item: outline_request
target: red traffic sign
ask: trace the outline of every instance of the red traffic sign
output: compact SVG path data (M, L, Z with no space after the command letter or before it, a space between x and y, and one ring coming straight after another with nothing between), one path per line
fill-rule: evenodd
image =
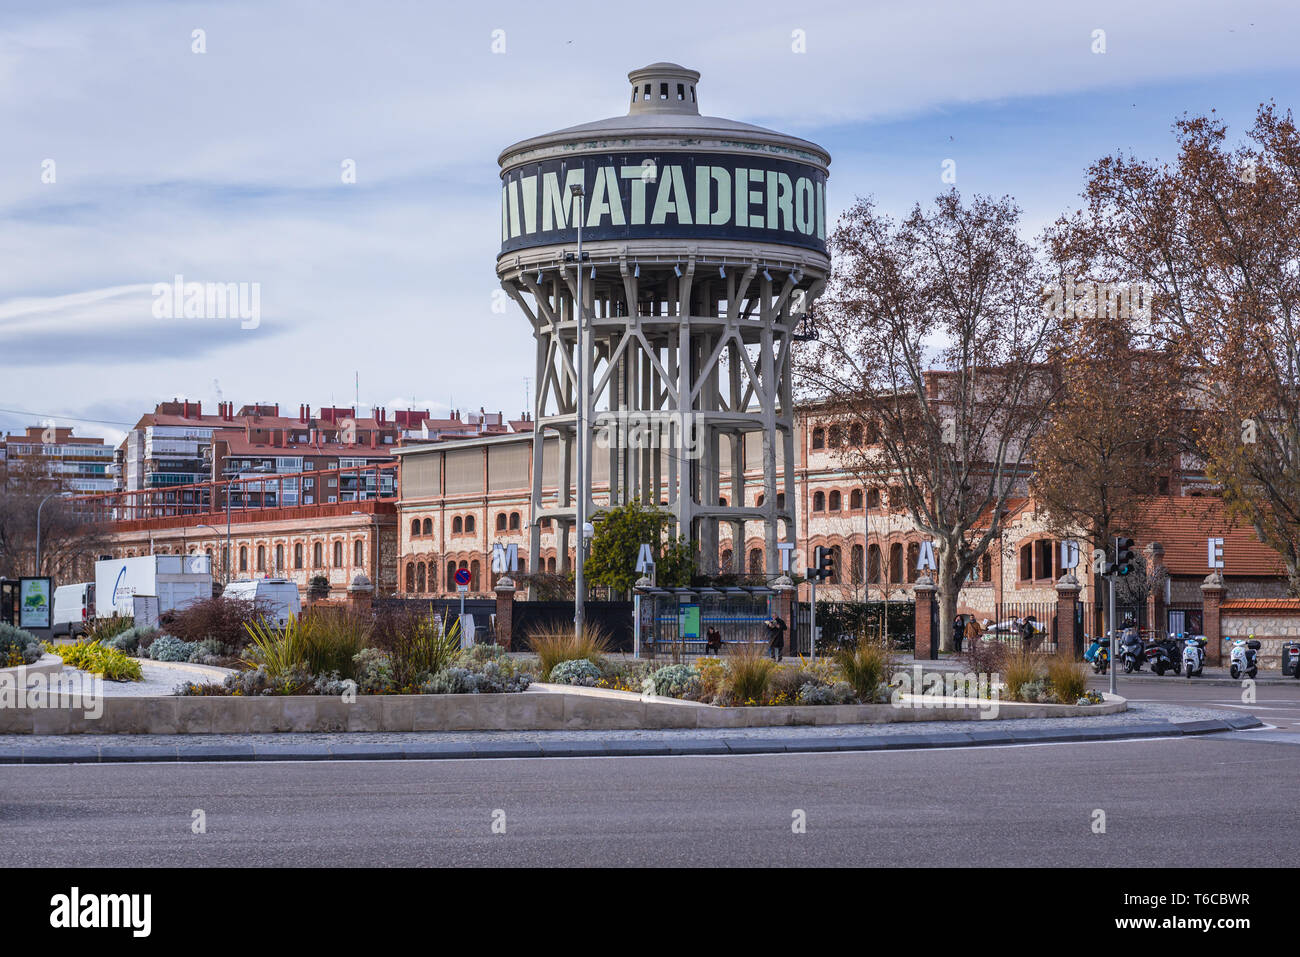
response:
M469 586L471 579L470 570L462 568L457 570L454 577L456 584L462 586Z

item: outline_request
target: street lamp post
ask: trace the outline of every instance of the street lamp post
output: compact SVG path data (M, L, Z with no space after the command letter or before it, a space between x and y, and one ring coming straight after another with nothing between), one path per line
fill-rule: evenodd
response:
M577 441L577 488L575 568L575 607L574 620L575 634L581 636L585 624L585 547L586 541L588 473L589 465L587 452L588 354L584 332L584 319L585 305L583 283L582 224L584 216L584 185L576 182L569 187L577 210L577 233L576 336L578 355L577 407L575 436Z
M224 473L229 477L226 486L225 502L226 510L226 537L225 550L223 558L223 586L229 583L230 568L232 563L231 540L231 490L234 483L239 478L241 473L237 470L232 471L228 470ZM272 471L264 467L258 467L247 471L262 474ZM265 489L263 489L263 504L265 496Z
M41 514L44 505L50 498L62 496L67 493L63 492L54 492L45 496L38 505L36 520L35 553L35 569L34 574L40 577L41 571Z

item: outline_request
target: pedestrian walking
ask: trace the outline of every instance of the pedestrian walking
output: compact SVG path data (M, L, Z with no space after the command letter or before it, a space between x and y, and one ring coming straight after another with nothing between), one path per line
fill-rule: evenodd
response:
M783 656L785 623L779 615L774 615L766 622L769 644L769 657L781 662Z

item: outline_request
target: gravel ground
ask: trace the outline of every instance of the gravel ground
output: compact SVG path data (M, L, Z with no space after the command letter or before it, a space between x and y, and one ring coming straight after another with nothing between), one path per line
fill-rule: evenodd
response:
M220 682L231 669L187 663L157 662L145 659L137 659L140 664L144 680L139 682L128 681L122 682L105 680L101 683L102 695L106 697L133 696L170 696L179 685L186 681L208 682L213 681ZM64 665L60 673L64 675L73 675L78 673L77 669Z
M761 728L568 731L402 732L388 732L160 735L0 735L0 747L79 748L116 745L147 747L205 744L329 746L348 744L388 744L434 742L453 744L489 742L679 741L731 739L854 738L906 734L937 734L981 729L998 730L1038 728L1109 728L1163 721L1178 722L1242 719L1241 711L1151 703L1132 706L1119 714L1077 718L1009 719L831 726L789 726Z

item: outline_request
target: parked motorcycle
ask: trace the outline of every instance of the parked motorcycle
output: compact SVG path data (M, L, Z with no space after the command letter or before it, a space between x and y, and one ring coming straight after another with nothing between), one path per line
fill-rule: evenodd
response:
M1181 667L1180 647L1173 636L1166 637L1149 643L1145 649L1145 656L1155 674L1162 676L1166 672L1178 673Z
M1085 660L1091 663L1095 674L1106 674L1109 666L1109 639L1105 636L1100 636L1093 639L1084 656Z
M1237 679L1244 673L1250 678L1255 678L1257 673L1257 658L1261 643L1251 635L1248 640L1239 638L1233 641L1231 649L1230 666L1230 671L1232 678Z
M1187 638L1184 644L1182 658L1182 668L1187 677L1198 676L1202 673L1205 660L1205 649L1208 642L1204 636L1192 636Z
M1300 679L1300 642L1294 641L1285 641L1282 646L1282 676L1291 676Z
M1134 627L1128 627L1121 630L1119 648L1117 649L1118 661L1123 666L1125 673L1131 673L1136 670L1140 671L1145 659L1145 650L1138 629Z

